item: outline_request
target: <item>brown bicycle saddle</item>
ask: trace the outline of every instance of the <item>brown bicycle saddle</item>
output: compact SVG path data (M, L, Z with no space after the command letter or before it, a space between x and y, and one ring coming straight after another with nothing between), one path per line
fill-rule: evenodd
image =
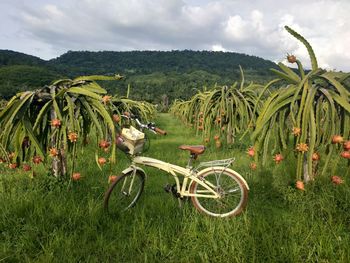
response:
M180 147L178 148L182 150L186 150L190 151L191 154L195 155L199 155L203 153L204 153L205 149L206 149L205 146L201 145L191 146L193 145L183 145L179 146Z

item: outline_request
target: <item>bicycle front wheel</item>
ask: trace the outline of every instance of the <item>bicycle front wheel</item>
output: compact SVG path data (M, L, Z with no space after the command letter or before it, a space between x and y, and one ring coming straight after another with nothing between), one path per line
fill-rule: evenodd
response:
M230 169L214 168L199 176L206 182L209 182L216 187L213 190L220 194L220 198L215 198L201 197L195 195L191 197L192 202L196 209L208 215L216 217L228 217L235 216L241 213L247 204L248 196L248 189L246 185L239 175L234 171ZM189 191L193 194L208 194L208 190L204 187L196 182L193 182Z
M141 195L143 191L144 187L145 179L145 175L137 170L133 176L133 171L128 172L130 173L120 175L115 182L113 182L105 194L104 202L104 206L107 211L112 214L115 214L119 212L122 212L134 206Z

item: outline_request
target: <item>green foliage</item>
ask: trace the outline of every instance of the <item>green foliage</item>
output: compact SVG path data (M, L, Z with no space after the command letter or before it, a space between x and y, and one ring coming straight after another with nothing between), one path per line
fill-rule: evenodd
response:
M0 97L6 98L8 99L15 95L16 93L27 90L32 90L41 87L50 83L55 79L60 78L60 74L48 68L40 66L16 65L11 66L0 67Z
M144 194L133 209L119 216L112 217L105 214L103 210L103 192L107 189L109 172L105 170L101 171L93 164L94 148L91 144L79 157L77 169L83 174L81 181L69 184L40 173L37 178L31 179L23 171L5 172L0 164L0 258L5 262L63 262L114 262L288 262L350 262L350 252L348 248L350 241L349 227L350 215L350 189L348 177L344 185L334 186L327 177L308 185L306 192L298 192L288 184L294 179L289 172L294 169L284 162L275 170L271 166L255 175L247 168L248 158L239 151L233 150L213 151L209 148L199 157L200 161L222 158L229 155L237 157L233 168L245 176L251 188L247 210L241 216L225 220L211 218L198 213L189 202L184 202L181 210L178 201L162 189L166 183L173 183L173 179L155 169L147 169L148 176ZM168 115L161 115L156 121L160 127L170 131L166 137L152 136L150 156L181 165L186 165L187 153L176 149L180 143L199 144L202 138L192 136L192 131L182 126L180 122ZM113 166L113 172L118 173L124 169L128 162L127 157L119 156L118 165Z
M111 99L111 109L110 109L112 112L120 115L125 113L126 112L132 113L136 116L137 116L142 120L146 121L150 121L154 117L156 113L156 109L154 105L150 103L143 101L137 101L126 98L115 96Z
M128 86L132 85L133 91L131 99L138 100L143 100L160 104L165 93L170 101L177 98L188 99L195 94L194 88L218 85L230 85L236 81L240 75L238 64L245 68L246 80L258 83L265 83L271 79L272 75L267 69L277 67L274 63L260 58L243 54L224 52L194 51L173 51L169 52L153 51L112 52L107 51L99 52L90 52L86 51L76 52L71 51L55 59L44 61L37 58L16 52L0 50L0 95L9 98L22 90L30 90L50 84L53 80L64 77L72 79L82 75L107 74L114 72L119 72L127 78L117 82L105 82L103 85L110 94L126 95Z
M266 100L261 110L256 123L256 128L252 135L252 140L255 141L255 150L263 153L263 163L265 163L268 155L284 152L292 150L296 151L297 157L297 166L296 177L299 181L302 176L306 182L314 178L316 161L312 159L313 154L317 152L328 153L325 159L323 173L328 169L328 164L333 152L339 147L330 143L333 135L341 135L348 139L350 135L350 91L346 88L345 77L333 72L328 72L317 68L317 62L310 44L302 37L290 28L286 27L289 32L303 43L308 49L312 63L313 70L306 74L303 70L302 64L297 60L299 71L299 75L281 63L279 65L281 71L273 70L279 77L275 82L282 80L286 81L288 85L274 91ZM274 142L273 146L269 143L272 137ZM271 83L264 88L267 90ZM291 138L294 131L294 138ZM295 131L300 129L300 133ZM305 149L301 149L303 145Z
M155 72L170 72L189 73L195 70L204 71L222 76L232 74L233 70L240 65L245 68L251 68L260 72L262 69L266 69L270 67L275 67L271 61L266 60L253 56L243 54L227 52L197 51L192 51L187 50L183 51L171 51L167 52L161 51L131 51L127 52L105 51L98 52L82 51L70 51L55 59L48 62L59 69L65 70L70 69L66 73L78 75L98 73L99 74L111 72L120 72L126 75L131 75L135 74L140 75L147 74L151 74Z
M0 164L6 163L10 163L10 159L8 153L1 143L0 144Z
M18 52L13 51L9 50L0 50L0 67L5 66L21 65L36 66L44 66L47 62L37 57Z
M252 56L241 54L226 52L192 51L174 51L170 52L152 51L108 52L85 52L69 52L54 60L50 61L51 65L57 68L66 75L103 74L111 72L119 72L127 77L121 82L106 83L105 86L109 93L126 94L127 88L130 83L133 88L133 93L131 98L135 100L146 100L155 103L160 103L162 94L167 94L170 101L177 99L188 99L196 93L193 89L200 87L219 85L230 85L236 81L240 76L239 65L246 69L246 80L258 83L263 83L271 79L272 75L266 70L270 67L276 68L275 63ZM65 68L70 70L63 71Z
M200 91L189 100L184 102L176 101L171 108L171 112L177 115L186 123L190 126L196 127L198 133L203 131L203 138L209 139L212 133L221 134L221 137L226 137L227 143L232 144L236 135L253 128L256 116L255 108L257 99L258 92L263 86L252 83L246 86L243 71L241 68L241 81L239 87L237 82L230 87L224 86L216 86L212 89L207 91Z
M0 111L7 105L7 101L3 99L0 97Z
M175 99L188 99L190 96L195 94L195 88L214 85L216 83L227 81L227 78L224 79L218 75L203 71L196 71L187 73L167 72L156 72L148 74L132 75L128 75L125 80L117 83L112 83L105 85L106 88L109 92L114 93L116 89L118 94L126 95L128 84L132 87L133 91L130 97L135 100L144 100L160 104L162 95L166 94L171 102Z
M10 100L7 105L0 113L0 126L3 131L0 136L0 142L8 151L12 150L15 154L13 160L18 164L22 162L31 163L31 158L35 155L40 156L43 160L47 159L47 153L50 148L55 148L58 152L58 157L52 157L61 159L65 153L70 153L73 161L76 157L77 142L71 138L71 133L85 141L92 129L96 133L98 139L107 139L110 135L113 141L115 137L115 128L111 116L102 103L102 95L107 92L103 89L93 80L96 76L78 77L73 80L68 79L55 81L51 86L47 86L41 89L19 93ZM113 142L111 154L111 162L115 163L115 145ZM53 124L53 120L59 120L60 124L55 126ZM109 80L120 78L119 77L108 77ZM71 169L74 170L74 161ZM103 77L96 77L100 80Z

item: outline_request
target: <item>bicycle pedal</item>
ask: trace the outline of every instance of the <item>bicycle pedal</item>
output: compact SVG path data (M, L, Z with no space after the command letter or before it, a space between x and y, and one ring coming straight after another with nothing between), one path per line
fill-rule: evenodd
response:
M168 184L167 184L162 188L166 191L164 192L171 193L172 191L172 186Z

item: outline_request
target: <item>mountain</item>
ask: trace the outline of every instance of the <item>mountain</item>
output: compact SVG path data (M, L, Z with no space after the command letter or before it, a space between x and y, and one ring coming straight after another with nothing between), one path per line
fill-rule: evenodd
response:
M33 89L45 85L58 78L72 78L83 75L102 74L113 74L117 73L126 76L125 80L114 82L105 82L101 83L110 93L115 94L126 95L127 85L131 85L131 96L135 99L143 99L158 103L165 93L170 100L177 98L187 98L193 94L196 89L200 89L205 86L210 87L216 84L221 85L231 85L240 79L239 64L243 68L246 81L252 81L260 83L264 83L273 78L270 68L276 68L276 64L272 62L258 57L229 52L193 51L188 50L180 51L129 51L125 52L115 51L102 51L98 52L84 51L69 51L57 58L46 61L30 55L8 50L0 50L0 96L8 98L20 90Z
M273 62L256 57L243 54L226 52L198 51L193 51L186 50L182 51L129 51L125 52L107 51L94 52L88 51L70 51L55 59L48 62L63 71L69 69L72 71L66 73L76 75L88 74L96 74L112 72L117 72L127 74L150 74L156 72L174 72L183 73L190 72L194 70L202 70L220 75L231 74L233 71L238 69L239 65L246 69L253 69L257 71L262 71L276 66Z

